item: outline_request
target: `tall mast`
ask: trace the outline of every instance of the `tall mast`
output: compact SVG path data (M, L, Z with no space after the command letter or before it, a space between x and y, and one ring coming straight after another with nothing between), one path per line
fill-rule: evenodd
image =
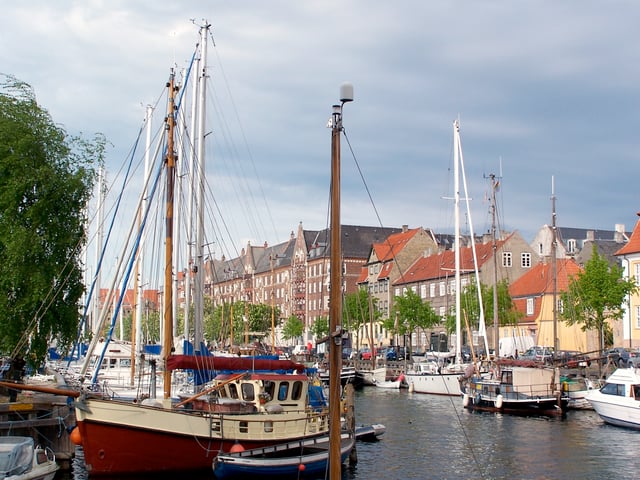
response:
M331 156L331 204L330 227L330 302L329 325L329 403L330 411L329 422L330 432L329 475L330 480L339 480L341 476L341 441L340 402L342 355L342 264L340 201L340 137L342 129L342 108L345 103L353 100L353 86L346 83L340 87L341 104L333 106L331 125L332 129Z
M461 363L461 307L460 290L461 286L460 269L460 193L459 167L460 157L459 123L457 119L453 124L454 130L454 208L454 251L455 273L455 304L456 326L456 363Z
M171 333L173 329L173 310L172 306L173 288L173 206L174 198L175 160L174 134L175 122L175 83L174 73L172 72L168 81L169 97L166 121L167 137L166 166L166 226L164 296L164 319L163 326L164 333L162 350L164 363L164 373L163 378L164 398L169 399L171 395L171 373L168 368L167 362L173 346L173 338Z
M554 352L558 352L559 344L558 346L557 325L557 250L557 236L555 194L554 178L552 175L552 193L551 197L552 207L552 266L553 292L553 305L552 309L553 315L553 338Z
M203 338L203 320L204 310L203 297L204 287L203 283L204 271L204 198L205 170L205 139L206 93L207 65L207 37L210 25L206 24L200 29L201 39L201 57L199 85L198 112L198 143L197 170L194 174L197 180L196 221L196 229L194 269L194 351L199 351Z
M495 174L490 174L492 192L491 199L491 208L492 224L491 228L492 240L493 264L493 315L494 337L494 348L496 359L499 354L499 326L498 303L498 267L497 252L496 229L496 195L497 183Z

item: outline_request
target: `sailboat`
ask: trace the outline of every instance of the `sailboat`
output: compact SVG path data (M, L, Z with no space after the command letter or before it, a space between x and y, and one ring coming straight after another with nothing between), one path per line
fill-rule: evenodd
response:
M160 369L163 373L163 399L149 399L139 402L110 399L85 389L75 401L77 426L72 433L72 439L83 448L88 475L134 475L177 472L211 472L212 462L218 454L240 449L252 449L323 436L329 432L330 421L326 402L314 385L304 366L287 360L209 356L176 355L172 344L173 312L172 306L173 262L173 210L175 166L174 139L178 106L176 99L178 89L173 70L167 83L166 150L162 167L166 172L165 284L164 333ZM206 389L180 401L171 397L172 372L186 369L214 372L228 371L226 375L218 375ZM210 25L201 26L199 47L204 58ZM202 76L206 76L206 68L201 68Z
M568 382L562 382L559 368L536 363L536 361L501 358L495 360L488 375L475 374L465 379L462 386L463 394L463 406L472 410L484 410L520 414L552 415L563 414L568 407L570 396L576 397L575 392L570 395ZM556 255L554 250L552 257L554 269L554 338L557 338L555 330L557 321L555 317L557 304L555 300L556 288L555 284L557 276L555 270ZM554 236L555 234L555 195L551 197L553 202ZM497 321L496 323L496 338L497 336ZM554 238L554 248L556 243Z
M405 380L409 386L409 390L418 393L458 396L462 395L461 384L463 376L468 376L473 371L474 365L462 363L461 354L462 324L461 297L461 260L460 229L460 168L462 160L459 123L456 119L453 124L454 152L454 178L455 190L454 194L455 212L455 237L454 241L455 271L455 304L456 330L456 344L454 352L432 352L425 356L425 360L414 363L412 368L405 373ZM484 322L482 311L480 315L481 330L485 330L482 326ZM478 272L476 267L476 278L479 292ZM475 249L472 248L475 266ZM481 300L478 305L482 306Z

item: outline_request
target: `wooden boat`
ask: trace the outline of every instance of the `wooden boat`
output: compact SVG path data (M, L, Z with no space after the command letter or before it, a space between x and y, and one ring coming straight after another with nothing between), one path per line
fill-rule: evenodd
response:
M322 401L312 401L310 394L315 380L305 373L305 366L286 360L272 360L255 358L196 355L176 355L172 335L173 323L173 209L176 150L175 143L177 114L181 106L176 100L177 85L172 72L167 85L166 154L154 171L158 182L161 171L166 173L165 269L164 290L166 302L162 327L164 332L161 360L158 370L162 372L163 398L132 402L96 396L92 391L85 391L75 402L77 429L71 433L83 449L87 471L92 476L107 475L116 476L179 472L183 475L193 472L211 472L212 461L217 455L227 453L239 443L245 450L310 439L326 435L329 430L329 413ZM173 371L219 374L204 391L176 402L172 397ZM194 59L201 56L198 68L203 83L207 75L205 48L210 35L208 24L201 28L201 41ZM200 300L203 288L195 288ZM206 90L203 85L199 90L202 96ZM196 241L200 249L204 242ZM204 258L199 254L193 258Z
M43 448L34 445L32 437L12 436L5 437L0 437L0 480L52 480L59 468L56 462L54 453L49 448Z
M248 450L236 450L223 454L219 454L213 462L213 471L217 479L273 478L284 479L312 478L318 475L324 475L327 469L329 456L329 434L317 438L283 443L276 445ZM342 433L340 446L341 462L345 462L355 443L355 435L348 433Z
M496 362L493 372L487 375L474 375L465 380L463 387L463 406L472 410L485 410L519 414L554 415L565 413L568 403L568 396L561 390L559 369L538 365L533 362L513 361Z
M636 368L617 368L605 381L603 386L599 390L595 389L588 393L586 398L603 421L612 425L640 430L640 376Z

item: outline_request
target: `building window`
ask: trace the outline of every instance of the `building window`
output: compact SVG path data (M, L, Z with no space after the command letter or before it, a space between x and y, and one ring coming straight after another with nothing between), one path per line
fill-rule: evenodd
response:
M396 286L394 295L397 296L401 296L400 289L401 288L397 287Z
M541 257L544 253L544 250L543 243L539 243L538 246L538 253Z
M637 305L635 308L636 326L636 328L640 328L640 305Z
M637 285L640 285L640 263L636 263L634 264L634 268L635 274L634 272L636 286Z
M502 266L505 267L512 267L512 253L510 252L503 252L502 255Z
M572 254L576 252L576 240L574 239L569 239L567 242L567 249L568 253Z
M527 316L532 316L534 313L534 299L532 298L527 298L526 303L526 312Z
M524 268L530 268L531 266L531 254L527 252L523 252L521 255L521 267Z
M445 282L440 282L439 287L439 295L441 296L445 296L446 294L446 286Z
M425 299L427 296L427 285L423 284L420 287L420 295L422 299Z
M435 283L431 283L429 286L430 293L430 297L432 297L432 298L436 296L436 285Z

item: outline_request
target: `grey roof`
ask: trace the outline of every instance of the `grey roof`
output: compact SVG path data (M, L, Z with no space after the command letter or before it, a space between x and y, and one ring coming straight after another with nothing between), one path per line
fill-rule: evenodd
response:
M342 251L342 256L348 258L368 258L371 247L374 243L380 243L387 239L389 235L402 232L402 228L341 225ZM319 231L304 231L304 237L310 259L330 255L330 228Z
M565 241L570 239L581 240L585 240L588 238L589 232L593 232L593 240L615 240L616 236L616 230L602 230L596 229L580 228L558 227L559 238ZM625 232L625 235L630 236L630 232Z

